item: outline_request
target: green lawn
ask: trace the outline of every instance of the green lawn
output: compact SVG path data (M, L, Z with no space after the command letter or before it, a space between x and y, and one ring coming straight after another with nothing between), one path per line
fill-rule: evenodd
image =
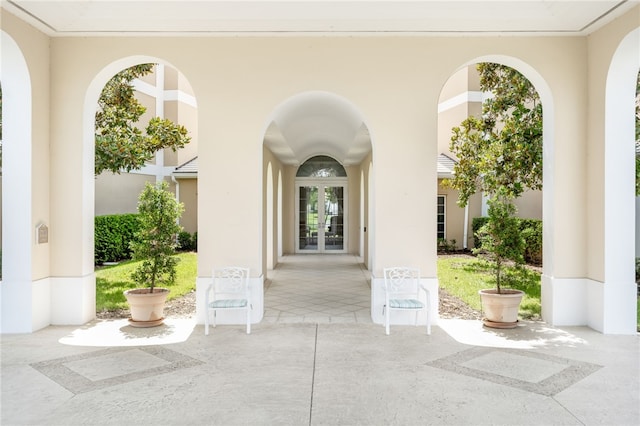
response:
M123 293L126 290L140 287L129 277L139 262L127 261L114 266L103 267L96 271L96 311L123 309L129 308ZM177 256L180 260L177 267L177 274L175 283L168 287L171 291L167 300L171 300L184 295L195 289L195 283L197 272L197 253L191 252L177 254Z
M449 256L438 256L438 277L440 286L449 293L459 298L476 310L481 311L480 300L478 290L485 288L491 288L495 287L495 281L489 272L488 263L470 256L459 257ZM526 294L520 307L519 316L524 319L540 319L541 311L541 304L540 300L541 294L540 273L525 269L519 272L510 267L509 276L513 283L510 287L523 290ZM637 327L640 332L640 298L637 298Z
M474 309L479 311L481 310L479 290L495 287L495 281L491 273L487 262L471 256L438 256L438 278L441 287L451 294L461 299ZM522 319L540 319L541 311L540 297L541 293L540 273L524 268L519 270L507 268L507 279L510 283L509 287L525 291L525 296L522 301L519 314Z

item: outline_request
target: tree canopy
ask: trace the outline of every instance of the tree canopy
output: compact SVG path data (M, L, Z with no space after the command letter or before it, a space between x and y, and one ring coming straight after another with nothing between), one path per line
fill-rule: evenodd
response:
M0 85L0 169L2 166L2 90Z
M636 183L635 190L636 196L640 196L640 72L639 70L637 78L636 94L635 103L635 129L636 165Z
M156 152L161 149L170 148L175 151L188 143L191 139L185 127L174 123L170 120L157 117L151 118L144 131L136 125L147 109L134 97L133 80L149 74L153 72L154 64L141 64L126 69L118 73L109 80L103 89L98 102L98 110L96 114L95 141L95 176L106 170L119 174L122 170L128 172L142 168L149 161L153 159Z
M444 184L459 191L458 205L464 206L468 203L469 197L479 191L494 195L500 188L505 196L515 198L521 195L526 189L542 189L542 106L537 92L527 78L513 68L495 63L479 63L477 67L480 77L480 89L492 95L482 103L482 117L470 116L458 126L453 128L450 149L458 161L455 165L453 178L445 180Z

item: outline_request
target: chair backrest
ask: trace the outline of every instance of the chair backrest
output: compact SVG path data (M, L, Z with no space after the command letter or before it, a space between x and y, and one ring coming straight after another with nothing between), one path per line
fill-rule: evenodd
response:
M248 298L249 294L249 268L239 267L223 267L225 268L213 269L213 284L215 296L216 299L223 297Z
M385 291L388 296L415 296L419 290L420 271L418 268L406 267L391 267L387 268L384 268L384 287Z

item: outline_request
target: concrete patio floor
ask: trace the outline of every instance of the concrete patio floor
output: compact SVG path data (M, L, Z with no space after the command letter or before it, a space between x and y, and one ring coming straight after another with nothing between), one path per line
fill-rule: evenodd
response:
M143 330L131 327L127 320L97 320L83 326L52 326L28 335L2 335L1 340L1 425L374 425L640 425L640 337L604 335L584 327L551 328L542 322L522 322L515 330L484 329L480 321L441 320L427 336L424 327L392 325L389 337L384 332L384 326L371 323L369 275L354 256L286 256L272 273L265 294L265 317L247 336L244 326L218 326L205 336L203 326L190 319L167 318L162 326Z
M445 320L427 337L423 327L395 326L387 337L382 326L373 324L330 324L296 323L256 324L248 336L242 326L219 326L205 337L202 326L187 319L175 319L158 328L143 330L130 327L125 320L96 321L82 327L52 326L29 335L3 335L1 353L1 425L91 425L96 424L211 425L389 425L442 424L459 425L582 424L639 425L639 336L606 336L586 328L551 328L542 323L525 323L513 330L487 330L475 321Z

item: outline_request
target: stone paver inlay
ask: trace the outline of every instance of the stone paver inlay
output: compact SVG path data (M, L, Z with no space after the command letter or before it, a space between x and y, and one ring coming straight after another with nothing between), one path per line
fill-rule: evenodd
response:
M101 389L198 365L203 362L166 348L157 346L133 348L127 347L112 348L46 361L31 364L32 367L73 393L78 394Z
M463 375L496 383L547 396L553 396L602 368L598 365L534 352L513 349L476 347L427 363L427 365Z

